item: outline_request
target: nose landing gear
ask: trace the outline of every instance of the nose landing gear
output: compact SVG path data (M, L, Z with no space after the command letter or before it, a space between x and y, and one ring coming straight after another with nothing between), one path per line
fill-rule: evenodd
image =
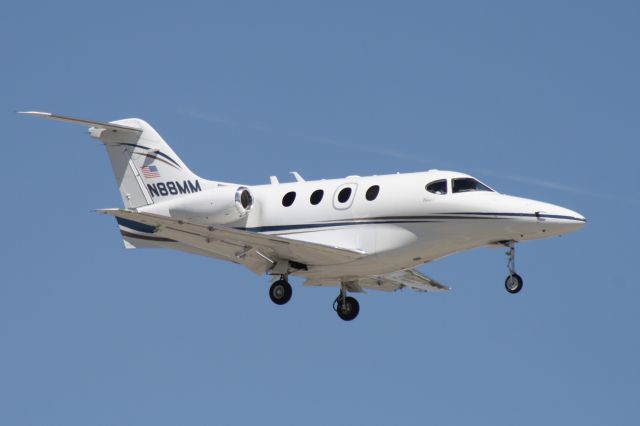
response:
M515 241L510 241L505 244L508 248L506 254L508 258L507 266L509 270L509 274L505 281L505 287L508 292L512 294L518 293L522 290L523 286L523 281L522 277L518 275L515 271Z
M523 285L523 281L521 277L517 274L513 273L506 278L505 283L505 287L508 292L512 294L518 293L522 289Z

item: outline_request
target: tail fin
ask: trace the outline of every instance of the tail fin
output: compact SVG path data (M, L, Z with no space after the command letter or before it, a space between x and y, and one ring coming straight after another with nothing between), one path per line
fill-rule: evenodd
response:
M29 111L24 114L55 120L89 125L90 136L99 140L105 145L120 191L125 208L137 208L202 190L211 187L217 187L220 183L201 179L189 169L155 130L144 120L133 118L106 123L47 113Z
M113 124L139 129L140 133L135 135L130 132L117 132L101 131L99 135L93 136L98 138L104 143L120 188L121 195L126 207L133 208L151 204L160 200L164 201L185 194L201 191L206 184L216 183L203 180L193 173L182 161L156 131L147 123L140 119L125 119L113 122Z

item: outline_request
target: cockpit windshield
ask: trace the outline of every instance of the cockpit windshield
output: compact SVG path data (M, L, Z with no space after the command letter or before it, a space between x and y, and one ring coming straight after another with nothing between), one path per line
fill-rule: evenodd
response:
M477 191L483 191L494 192L490 188L475 179L471 178L456 178L452 180L452 192L457 193Z

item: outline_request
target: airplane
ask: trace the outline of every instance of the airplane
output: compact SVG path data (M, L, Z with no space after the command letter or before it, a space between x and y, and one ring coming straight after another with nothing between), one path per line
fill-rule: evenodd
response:
M428 292L447 291L448 287L416 270L418 266L446 256L479 247L506 246L508 276L505 280L505 289L514 295L523 289L523 279L515 271L515 243L557 236L578 230L586 224L585 217L574 211L548 203L501 194L468 174L451 171L430 170L425 172L306 181L296 172L292 172L296 182L281 183L272 175L269 184L253 185L206 180L194 174L154 129L142 119L132 118L103 122L88 120L44 112L24 111L19 114L89 126L89 135L105 145L125 208L102 209L97 212L115 217L126 248L168 248L241 264L257 274L272 276L269 297L277 305L285 305L293 297L289 276L303 277L305 286L331 286L340 289L332 307L343 321L356 319L360 310L358 301L348 294L370 290L393 291L405 288Z

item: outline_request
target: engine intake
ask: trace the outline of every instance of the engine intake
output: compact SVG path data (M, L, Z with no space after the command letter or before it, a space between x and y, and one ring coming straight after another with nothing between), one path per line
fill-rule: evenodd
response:
M234 186L222 186L215 189L199 192L180 199L170 200L174 205L168 208L170 216L187 220L197 223L210 224L226 224L234 222L243 218L247 215L253 206L253 198L248 188L242 186L238 187Z

